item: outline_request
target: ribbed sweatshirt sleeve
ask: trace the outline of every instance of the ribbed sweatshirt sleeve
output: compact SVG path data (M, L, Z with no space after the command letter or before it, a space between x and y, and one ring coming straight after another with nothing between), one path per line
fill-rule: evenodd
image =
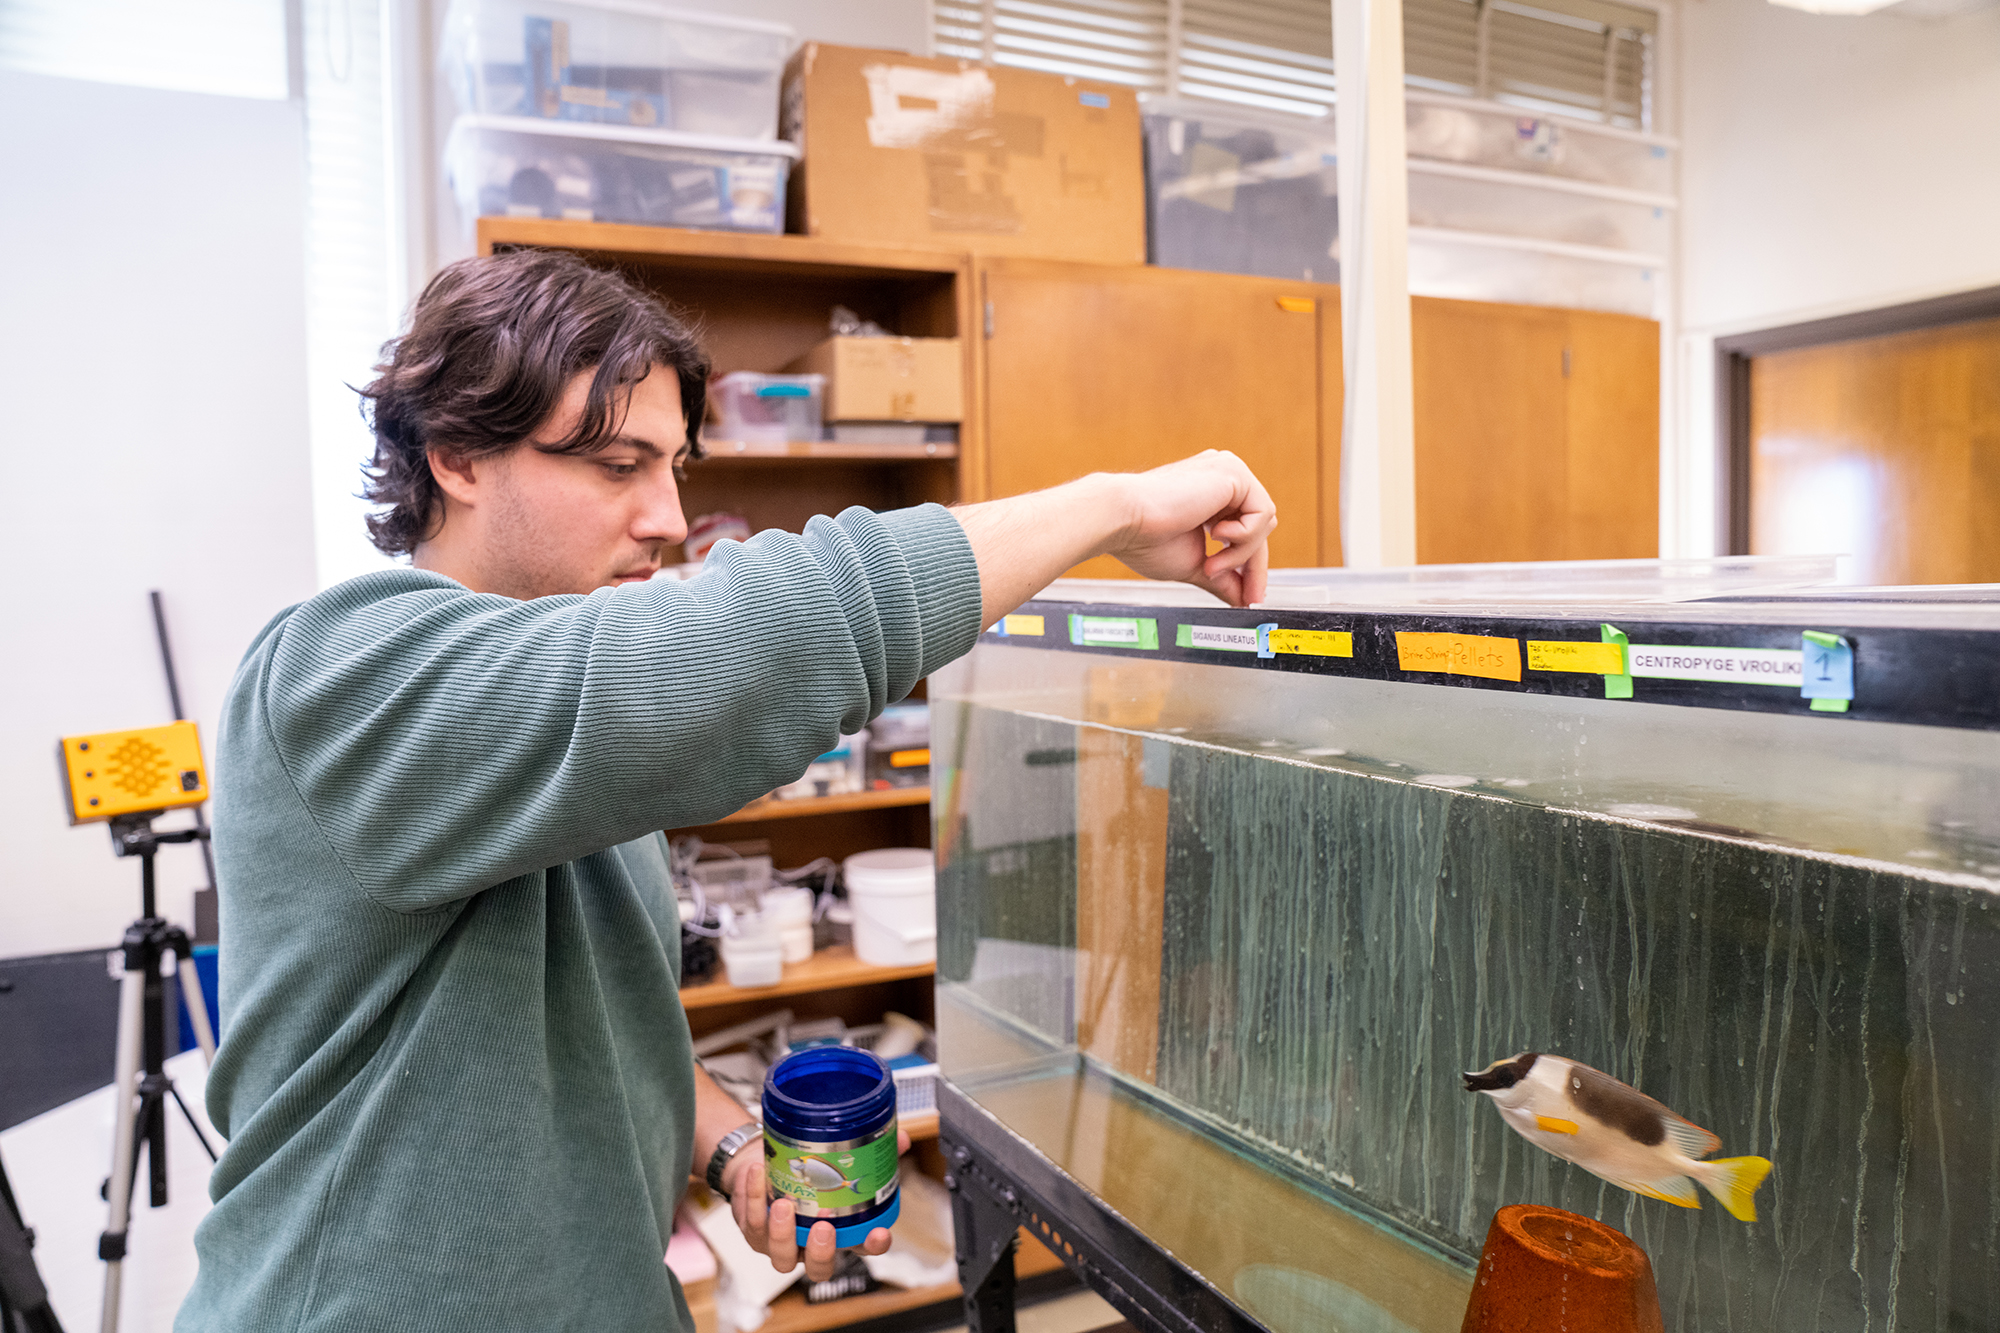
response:
M265 643L260 704L284 767L313 821L358 886L383 906L407 912L439 907L510 879L667 828L707 822L796 777L812 759L972 645L980 628L980 584L972 552L956 519L938 505L876 515L861 509L811 521L803 535L770 532L716 548L701 576L525 601L471 592L443 577L404 569L352 580L299 607Z

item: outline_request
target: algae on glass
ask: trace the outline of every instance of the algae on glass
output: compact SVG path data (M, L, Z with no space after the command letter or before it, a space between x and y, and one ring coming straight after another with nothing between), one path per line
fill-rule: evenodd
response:
M1509 696L985 645L932 684L937 719L941 1061L970 1096L1027 1126L1033 1091L1068 1076L1106 1082L1263 1168L1274 1198L1300 1181L1385 1223L1387 1243L1474 1260L1496 1207L1534 1201L1590 1214L1630 1234L1652 1257L1669 1328L1693 1333L1994 1328L2000 1292L2000 818L1987 733ZM1722 1155L1763 1154L1776 1164L1752 1223L1628 1194L1521 1141L1458 1075L1527 1049L1567 1055L1632 1084L1723 1139ZM1043 1129L1021 1130L1055 1159L1070 1150ZM1247 1271L1206 1275L1243 1300ZM1173 1219L1127 1215L1144 1230L1167 1232ZM1680 752L1646 737L1695 734Z

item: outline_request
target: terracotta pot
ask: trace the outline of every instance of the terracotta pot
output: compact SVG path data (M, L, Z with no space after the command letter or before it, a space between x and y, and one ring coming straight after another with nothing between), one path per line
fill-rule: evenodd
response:
M1547 1333L1559 1329L1572 1333L1665 1333L1652 1267L1645 1251L1623 1233L1592 1219L1557 1209L1533 1205L1513 1205L1498 1210L1490 1227L1460 1333Z

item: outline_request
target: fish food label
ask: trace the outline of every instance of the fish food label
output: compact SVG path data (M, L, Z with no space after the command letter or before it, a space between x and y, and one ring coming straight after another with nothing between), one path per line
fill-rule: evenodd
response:
M1627 657L1631 677L1771 685L1800 690L1803 676L1803 654L1801 650L1629 644Z
M888 1201L898 1191L897 1121L892 1117L880 1133L864 1141L836 1144L807 1143L792 1140L765 1127L765 1151L767 1175L773 1197L781 1196L793 1199L800 1219L837 1219L863 1212Z

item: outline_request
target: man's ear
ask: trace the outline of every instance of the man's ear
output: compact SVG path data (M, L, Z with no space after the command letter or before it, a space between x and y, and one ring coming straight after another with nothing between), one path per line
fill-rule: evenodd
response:
M427 462L433 479L447 498L461 505L470 506L476 504L480 480L476 470L476 460L470 456L433 445L427 451Z

